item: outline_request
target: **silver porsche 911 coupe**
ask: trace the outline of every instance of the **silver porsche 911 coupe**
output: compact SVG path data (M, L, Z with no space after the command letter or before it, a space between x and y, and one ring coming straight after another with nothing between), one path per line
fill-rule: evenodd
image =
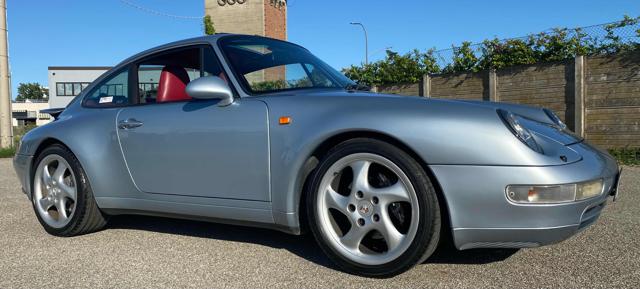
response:
M146 214L267 227L298 235L311 230L322 250L343 270L367 276L383 277L398 274L427 259L444 239L459 249L536 247L565 240L595 222L610 196L616 196L619 170L615 159L571 133L553 112L545 109L502 103L461 101L376 94L367 91L299 46L282 41L254 36L218 34L163 45L128 58L93 82L64 109L50 109L56 120L25 134L14 160L14 168L43 228L55 236L73 236L103 229L110 214Z

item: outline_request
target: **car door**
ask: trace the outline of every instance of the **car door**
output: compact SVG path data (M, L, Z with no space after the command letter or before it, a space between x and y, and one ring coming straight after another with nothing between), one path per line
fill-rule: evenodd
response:
M268 114L266 104L258 100L238 99L231 105L222 107L217 106L217 100L190 100L184 92L184 83L177 87L161 75L169 70L175 70L172 75L184 74L179 67L186 68L189 78L196 78L203 75L222 73L211 49L199 47L203 57L192 57L182 49L171 55L164 54L140 63L138 69L139 96L137 100L138 104L124 108L119 113L116 120L119 141L128 169L137 188L146 193L261 201L270 201L269 186ZM196 61L202 61L199 66L205 68L198 71Z

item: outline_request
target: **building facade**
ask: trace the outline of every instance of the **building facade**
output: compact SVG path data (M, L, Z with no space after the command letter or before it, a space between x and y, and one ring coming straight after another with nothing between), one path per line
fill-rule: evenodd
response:
M49 107L54 108L64 107L76 96L92 82L112 67L94 66L50 66L48 70L49 100Z
M43 125L51 121L51 116L39 111L49 108L49 104L47 100L26 100L22 101L16 101L12 102L12 126L31 126L36 125L38 126Z
M215 28L217 33L233 33L264 36L282 40L287 40L287 8L285 0L205 0L205 14L211 16Z

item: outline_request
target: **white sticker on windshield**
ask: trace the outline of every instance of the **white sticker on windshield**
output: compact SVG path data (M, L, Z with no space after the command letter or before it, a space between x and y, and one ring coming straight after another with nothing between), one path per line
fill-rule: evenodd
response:
M99 99L99 103L111 103L113 100L113 96L105 96L107 97L102 97Z

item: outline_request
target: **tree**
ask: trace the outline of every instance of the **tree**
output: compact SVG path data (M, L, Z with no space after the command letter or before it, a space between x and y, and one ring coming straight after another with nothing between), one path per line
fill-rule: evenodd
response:
M206 15L203 19L203 23L204 31L206 35L211 35L216 34L216 32L212 19L210 15Z
M34 100L41 100L45 99L48 95L48 89L43 87L38 83L20 83L17 90L18 94L15 100L27 100L25 99Z

